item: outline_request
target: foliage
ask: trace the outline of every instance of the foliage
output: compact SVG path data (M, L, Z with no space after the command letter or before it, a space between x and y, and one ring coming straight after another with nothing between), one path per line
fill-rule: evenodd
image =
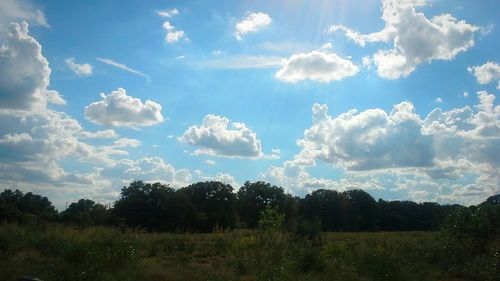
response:
M22 191L18 190L13 191L9 189L5 189L0 195L0 222L4 221L11 222L26 222L30 220L41 221L54 221L57 217L57 211L48 199L39 195L36 195L30 192L24 194Z
M264 208L260 215L259 224L259 228L266 231L272 231L281 230L283 226L284 220L284 215L280 213L279 212L277 208L278 207L273 207L269 205Z
M376 201L367 192L360 190L349 190L342 192L332 190L318 189L302 198L295 197L285 193L284 189L264 182L247 182L234 194L232 186L217 181L199 182L177 190L160 183L148 183L141 181L135 181L122 188L121 195L112 208L107 208L103 205L87 199L82 199L69 205L67 209L58 214L47 198L29 193L24 194L20 191L6 190L0 194L0 221L15 222L60 220L65 223L82 227L102 225L124 226L162 232L201 232L226 231L237 228L258 228L260 215L270 206L283 215L283 228L304 237L318 237L319 231L390 231L439 230L450 213L457 209L461 213L454 224L458 233L467 233L467 228L474 227L486 232L480 235L494 235L497 222L492 225L474 226L492 220L482 220L477 217L493 215L486 206L499 206L499 196L492 196L484 203L478 206L477 212L458 205L441 205L429 202L419 203L408 201ZM453 217L449 217L447 221L453 221Z
M438 232L404 232L324 233L320 244L308 239L299 239L292 233L282 231L240 230L225 233L191 234L154 233L131 230L122 231L108 227L91 227L83 229L60 225L51 225L42 228L25 225L4 224L0 228L0 280L15 280L20 276L29 275L45 280L239 280L420 280L494 280L498 274L494 266L498 266L498 238L485 249L475 249L476 245L469 240L453 243L445 239Z
M97 204L93 201L88 199L81 199L75 203L71 203L68 208L61 213L61 218L63 222L74 224L83 227L94 225L106 225L117 224L116 218L112 216L111 211L101 204Z

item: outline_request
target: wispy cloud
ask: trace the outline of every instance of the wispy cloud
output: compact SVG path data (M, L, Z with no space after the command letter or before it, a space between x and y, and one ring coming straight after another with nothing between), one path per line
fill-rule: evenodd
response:
M239 69L262 68L269 68L280 67L282 64L283 58L274 56L251 56L243 55L241 56L230 56L222 57L219 59L214 59L200 62L199 66L203 67L225 69Z
M122 63L117 62L111 59L103 58L97 58L95 59L101 62L118 68L123 70L134 74L145 78L148 84L151 83L151 77L148 75L144 73L129 67L126 65Z
M174 16L179 14L179 11L175 8L173 9L168 10L164 10L156 11L156 12L159 16L164 17L170 18Z

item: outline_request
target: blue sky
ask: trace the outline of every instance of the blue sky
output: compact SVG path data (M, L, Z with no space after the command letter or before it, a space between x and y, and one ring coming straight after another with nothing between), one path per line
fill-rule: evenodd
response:
M434 1L428 0L330 1L29 1L0 0L0 187L17 188L49 196L58 207L83 197L102 202L115 201L122 186L135 179L164 182L176 187L199 181L222 180L237 188L245 181L264 180L284 187L288 192L301 196L319 188L342 190L361 187L377 198L474 204L500 191L500 107L496 98L500 88L498 17L500 6L496 1Z

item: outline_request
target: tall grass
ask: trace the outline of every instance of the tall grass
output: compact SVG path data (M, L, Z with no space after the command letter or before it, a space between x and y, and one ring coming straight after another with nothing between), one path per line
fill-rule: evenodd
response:
M285 232L264 230L250 231L242 230L225 233L201 234L162 234L100 227L81 229L52 225L37 227L6 224L0 226L0 280L15 280L21 276L33 276L46 281L59 280L342 280L498 280L499 239L479 250L472 241L457 241L448 238L437 232L324 233L314 239Z

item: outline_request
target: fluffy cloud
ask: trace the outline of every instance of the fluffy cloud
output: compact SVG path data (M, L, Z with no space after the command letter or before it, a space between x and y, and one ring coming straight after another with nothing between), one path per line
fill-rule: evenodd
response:
M299 143L311 156L350 170L366 170L396 167L427 167L433 165L434 153L431 137L423 134L421 130L421 121L412 104L404 102L394 106L392 112L388 114L380 109L371 109L359 113L355 110L351 110L335 118L327 115L327 105L313 104L313 126L305 131L304 138Z
M314 166L314 162L308 163L303 162L299 155L296 155L294 159L289 161L285 161L281 166L271 166L264 172L260 176L262 180L272 183L276 185L285 187L289 193L300 196L303 196L317 189L331 189L339 191L344 191L348 189L379 190L384 188L376 177L358 174L345 174L342 179L335 180L327 178L319 178L311 176L307 170L311 165Z
M3 31L3 27L7 26L9 23L19 21L26 21L32 24L49 27L44 12L34 7L31 3L31 1L21 0L2 0L0 3L0 32Z
M267 156L262 151L261 140L257 138L257 135L243 123L229 123L229 119L223 116L209 114L204 119L202 125L189 127L179 139L182 142L199 147L194 154L203 154L230 157L259 158Z
M51 71L48 62L41 52L41 45L32 37L28 33L28 25L25 21L20 24L14 23L9 26L9 33L4 43L0 45L0 109L28 110L45 108L47 102L55 102L59 104L64 103L64 101L57 92L48 90L49 78Z
M183 38L185 37L185 35L184 31L180 30L176 30L175 27L170 24L170 22L166 21L165 21L163 25L164 30L165 29L167 33L165 36L165 41L170 44L176 43L177 42Z
M134 180L142 180L150 182L160 182L177 187L181 187L190 184L192 181L192 176L187 169L176 169L170 164L165 162L162 158L156 157L146 157L136 160L124 159L117 161L116 165L105 169L100 172L101 176L118 179L122 178L121 184L127 184Z
M139 99L127 95L125 89L119 87L117 90L113 91L108 95L101 93L102 100L92 103L85 107L85 115L88 120L96 124L120 127L126 127L137 128L141 126L151 126L163 122L164 119L161 113L162 106L155 102L148 100L144 103Z
M196 180L197 181L217 181L231 185L236 191L240 186L240 185L233 176L227 173L216 173L218 174L212 176L210 175L203 175L203 172L200 170L195 170Z
M114 130L108 129L107 130L103 130L92 132L83 132L79 135L83 138L90 138L88 139L97 138L114 138L118 137L118 135Z
M0 106L0 185L32 191L49 196L58 207L62 207L66 201L84 197L103 202L113 201L120 194L116 188L128 183L121 179L157 179L182 184L190 182L189 171L175 168L158 158L153 157L140 159L135 161L123 157L130 155L128 150L142 144L138 140L124 137L120 138L114 130L108 130L91 132L84 130L79 122L67 114L47 108L47 102L56 102L60 104L64 101L56 91L46 89L50 79L50 69L46 59L42 56L40 44L28 34L28 24L11 24L9 37L0 48ZM139 100L126 96L124 90L120 94L105 96L97 106L108 105L104 109L111 112L125 108L132 117L138 117L141 124L121 120L128 125L140 125L150 122L143 119L161 120L160 106L151 102L141 103ZM99 145L91 145L83 141L96 138L104 139L98 141ZM62 166L61 161L72 164ZM89 162L92 168L87 167Z
M79 64L75 63L75 58L69 58L65 60L65 62L71 71L72 71L79 76L89 76L92 74L93 70L93 69L92 65L88 64L89 63Z
M325 53L321 51L312 51L314 52L296 54L292 55L289 59L284 61L282 67L275 75L276 78L286 82L290 82L294 83L304 80L312 80L326 83L333 81L341 80L347 77L355 75L359 71L358 67L349 60L341 58L336 53Z
M11 24L9 28L9 34L5 42L0 48L0 159L1 167L0 178L3 183L30 183L46 184L63 183L67 181L82 182L86 177L82 174L69 173L59 166L58 162L62 159L73 157L77 159L99 154L98 158L107 163L112 161L107 153L100 153L98 149L80 141L79 137L86 133L77 121L64 113L48 109L47 102L61 104L65 103L57 91L46 89L49 84L51 70L41 51L41 46L28 32L28 24L24 22L20 24Z
M236 24L236 28L235 37L240 41L244 35L251 32L255 32L271 24L272 20L269 15L261 12L252 12L247 15L247 17Z
M487 84L494 81L498 82L497 90L498 89L500 89L500 66L495 62L488 62L480 66L476 66L470 67L467 70L475 76L478 83L481 84Z
M436 200L443 202L472 204L479 202L488 196L500 192L498 185L500 178L500 161L497 156L500 149L500 106L495 105L495 96L482 90L476 94L480 102L473 108L468 106L444 111L439 108L433 110L423 118L418 115L411 103L405 102L395 105L390 113L377 109L370 109L360 112L353 110L343 113L336 117L328 116L328 106L317 104L313 105L313 125L304 131L304 137L297 142L302 149L293 160L285 161L282 166L272 166L262 175L264 179L287 186L297 194L302 194L313 188L328 188L339 189L356 186L365 189L391 188L393 192L402 192L405 199ZM317 160L342 170L344 174L339 180L314 178L307 171L317 165Z
M291 160L285 161L281 166L271 166L260 176L264 180L287 187L288 191L298 195L302 195L319 188L333 189L341 191L350 188L359 188L373 191L384 189L398 198L422 201L437 201L447 203L476 204L482 202L487 197L500 192L500 161L497 156L500 149L500 106L495 105L495 96L482 90L476 94L480 102L473 108L468 106L444 111L438 107L421 119L410 102L405 102L395 105L390 113L377 109L370 109L360 112L353 110L343 113L336 117L329 116L327 105L313 105L313 125L305 130L303 139L297 141L302 150ZM313 177L309 171L318 165L318 161L331 165L339 176L335 179Z
M330 32L343 31L347 37L363 47L366 43L377 42L393 42L393 48L388 50L379 50L373 56L373 61L376 66L379 76L389 79L395 79L407 76L414 71L419 64L436 60L451 60L458 54L467 50L474 45L474 34L479 31L478 27L457 19L449 14L442 14L429 19L422 13L416 11L417 6L426 6L426 1L420 0L382 0L382 19L385 23L385 27L380 31L369 34L360 34L344 26L336 25L330 27Z

